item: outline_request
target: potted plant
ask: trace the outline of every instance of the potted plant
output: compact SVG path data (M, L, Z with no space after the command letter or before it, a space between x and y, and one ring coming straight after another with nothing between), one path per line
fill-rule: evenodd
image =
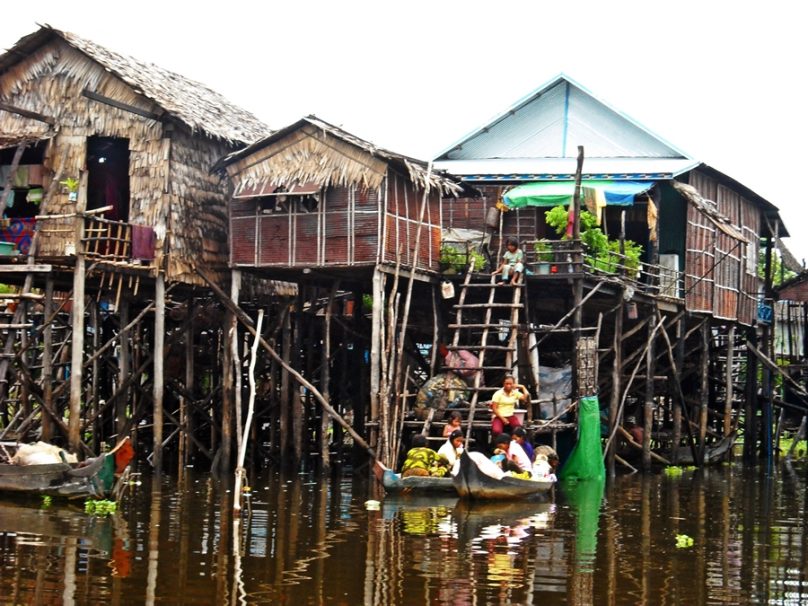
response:
M67 189L69 202L76 202L78 198L78 193L79 181L71 177L59 182L61 186L62 185Z
M549 240L542 239L534 241L534 250L536 254L536 261L535 265L536 273L540 275L546 275L551 273L551 266L555 259L555 254Z

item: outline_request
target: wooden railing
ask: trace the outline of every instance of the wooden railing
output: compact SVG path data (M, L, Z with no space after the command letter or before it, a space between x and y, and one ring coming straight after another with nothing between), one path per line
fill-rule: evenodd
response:
M132 226L128 223L109 220L98 217L85 217L82 242L84 254L89 258L101 259L105 261L122 262L130 262L132 249Z

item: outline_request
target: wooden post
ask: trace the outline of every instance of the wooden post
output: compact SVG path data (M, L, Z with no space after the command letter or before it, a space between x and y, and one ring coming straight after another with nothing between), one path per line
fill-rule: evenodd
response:
M572 351L571 360L573 360L572 368L573 390L573 400L577 400L586 394L581 393L578 374L577 363L578 346L582 321L582 312L583 282L581 275L573 281L573 303L572 340L571 345ZM573 201L573 239L576 250L580 248L581 183L584 158L584 146L578 146L578 152L575 179L575 185ZM583 257L581 252L575 252L575 259L576 273L583 274Z
M54 304L53 299L54 283L53 276L49 273L46 277L45 287L44 314L45 325L43 335L42 389L45 408L54 411L53 402L53 323L55 319L49 321L53 313ZM41 415L42 441L49 443L53 439L54 429L54 423L50 415L43 410Z
M677 398L678 404L673 407L672 416L672 447L671 458L674 465L678 464L678 455L682 434L682 423L683 407L687 405L684 400ZM684 368L686 321L685 317L681 317L677 322L676 329L676 341L674 359L675 372L682 373ZM681 376L674 376L673 380L677 382L678 386L677 393L681 390Z
M370 423L378 423L380 416L380 382L381 378L382 334L384 292L384 276L377 266L374 270L373 278L371 334L370 355ZM379 433L378 425L372 425L369 434L369 443L376 448Z
M614 351L612 374L612 387L609 408L609 432L612 433L621 421L618 416L622 382L622 338L624 315L624 290L620 289L619 300L615 314L613 347ZM607 453L607 469L610 477L615 477L615 464L616 444L612 442Z
M131 334L121 334L119 341L118 382L119 386L127 385L131 366ZM122 433L126 424L127 410L127 406L129 402L129 395L128 391L121 395L117 400L115 406L115 429L117 434L118 440L122 439ZM129 318L130 304L128 298L124 297L119 303L118 312L120 324L122 329L129 324Z
M84 323L85 301L85 283L86 277L85 258L83 252L83 227L84 219L79 213L83 212L86 207L88 174L85 170L81 176L77 202L74 230L75 261L73 280L72 338L70 380L70 395L68 428L70 449L74 453L78 453L80 449L80 436L82 397L83 359L85 327Z
M153 427L154 447L152 464L158 475L162 470L163 415L165 340L165 276L160 272L155 281L155 305L153 379Z
M290 428L291 388L290 375L288 371L290 364L291 356L290 352L291 348L291 311L285 315L282 337L282 354L280 417L280 458L282 463L286 461L289 452L290 434Z
M234 390L233 405L236 434L236 445L241 444L242 438L242 376L241 363L239 351L239 343L238 324L234 316L232 329L230 333L230 340L232 351L232 361L234 369ZM238 305L241 285L241 271L235 269L231 271L231 299L234 304Z
M291 391L292 430L294 458L294 465L297 466L302 461L304 428L306 420L301 391L297 385ZM296 310L294 326L294 344L292 348L294 355L293 360L297 362L297 368L300 368L301 361L300 356L303 346L303 339L304 319L303 308L305 299L302 291L299 288L296 306ZM291 366L295 367L294 362Z
M180 475L188 462L191 441L188 436L193 432L191 420L191 401L194 396L194 317L195 311L193 298L190 298L188 304L188 320L185 327L184 344L184 360L185 366L184 391L179 400L179 418L181 430L178 436L178 464Z
M222 358L221 439L218 461L218 470L222 471L230 469L233 433L233 414L234 370L230 335L236 330L236 320L234 314L229 311L225 311L222 328L222 347L221 354Z
M700 396L699 417L699 460L695 463L700 466L705 459L707 429L709 416L709 365L710 343L710 324L708 320L702 323L700 330L701 349L700 364L700 387L699 392Z
M95 419L89 428L92 433L89 444L94 452L98 452L100 433L102 425L98 417L97 413L99 406L99 373L100 367L99 360L97 357L92 364L91 371L92 375L90 396L91 402L90 410L93 417ZM99 346L101 325L100 327L98 304L91 297L90 322L92 333L92 352L97 351Z
M734 341L735 339L735 324L730 324L728 328L727 337L726 367L725 370L725 400L723 426L723 436L728 437L732 432L733 388Z
M327 307L325 311L323 331L321 371L321 392L325 400L331 403L330 392L331 322L335 296L339 286L339 280L332 285L329 295ZM321 414L321 458L323 470L328 470L330 467L330 437L328 429L332 426L331 419L324 409Z
M642 466L644 471L648 472L651 468L651 441L653 426L654 403L655 389L654 391L656 361L655 334L657 330L655 327L657 320L656 314L652 315L648 326L649 338L646 356L645 394L644 409L644 422L642 450Z
M743 456L745 462L752 463L756 456L758 435L757 412L758 408L757 381L757 369L758 363L757 358L747 347L746 364L747 371L745 397L744 422L744 441ZM757 344L757 333L755 327L748 328L747 340L753 344Z

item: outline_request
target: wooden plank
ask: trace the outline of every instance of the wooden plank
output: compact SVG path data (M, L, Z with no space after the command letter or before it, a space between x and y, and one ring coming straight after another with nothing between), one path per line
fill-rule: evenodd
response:
M49 264L18 265L8 265L0 264L0 274L5 273L51 273L53 270L53 266Z
M110 98L85 88L82 92L82 95L90 99L146 118L159 121L162 117L155 113L140 108L121 101Z
M15 106L5 102L0 102L0 110L5 111L52 125L56 125L56 120L49 116L36 112Z

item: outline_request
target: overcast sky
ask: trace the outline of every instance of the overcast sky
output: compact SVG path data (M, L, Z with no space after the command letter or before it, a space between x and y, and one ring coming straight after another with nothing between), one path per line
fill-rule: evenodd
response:
M561 72L676 146L738 180L779 207L792 237L785 241L799 259L808 259L808 214L801 179L808 134L807 14L801 2L692 1L530 2L444 0L396 2L318 1L197 3L143 0L133 3L39 0L5 7L0 44L5 49L43 22L200 81L257 115L272 128L280 128L311 112L383 147L427 160Z

